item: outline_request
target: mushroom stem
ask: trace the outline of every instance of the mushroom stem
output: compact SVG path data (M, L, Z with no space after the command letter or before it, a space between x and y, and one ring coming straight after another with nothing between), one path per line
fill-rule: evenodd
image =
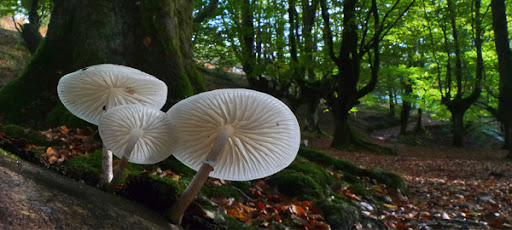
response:
M143 131L139 129L134 129L136 130L132 130L132 131L127 144L125 147L124 152L122 156L121 161L119 165L116 169L115 173L108 187L109 192L110 191L114 191L122 176L126 167L128 162L128 158L129 158L135 146L143 133Z
M174 204L169 211L169 216L171 223L176 224L180 224L185 211L190 204L194 199L202 186L207 179L211 171L213 171L216 163L216 159L218 155L222 152L226 143L233 132L234 131L232 127L228 125L222 128L217 136L214 144L210 150L206 159L190 183L185 190Z
M113 177L113 173L112 160L113 156L111 151L109 150L104 146L103 145L102 152L102 173L100 182L99 187L103 187L109 184L111 181Z
M111 182L113 178L113 163L112 165L113 160L113 156L112 151L108 150L105 146L103 146L102 151L102 173L100 179L99 188L103 188L109 185ZM107 100L106 104L103 109L105 113L109 108L110 108L112 103L111 101L111 97L109 96Z

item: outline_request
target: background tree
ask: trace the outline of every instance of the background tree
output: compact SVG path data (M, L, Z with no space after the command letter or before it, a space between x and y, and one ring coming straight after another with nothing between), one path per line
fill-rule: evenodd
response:
M349 112L353 107L359 103L359 99L371 92L375 88L378 77L378 71L380 67L379 48L379 43L412 5L414 1L404 4L399 0L392 3L382 2L378 5L377 0L372 0L370 7L364 4L358 5L358 1L348 0L343 2L343 21L341 24L343 28L341 38L335 40L340 42L339 49L339 53L337 56L334 51L335 46L332 25L329 11L335 9L334 2L330 6L326 0L321 0L322 16L324 23L324 40L330 56L332 60L336 65L338 72L333 78L335 78L335 95L327 100L331 106L335 122L334 138L332 144L333 147L345 147L354 144L361 143L353 134L349 128L348 121ZM361 60L366 54L371 69L371 76L368 82L363 86L358 88L360 77L360 68ZM385 13L378 12L379 10L386 9ZM384 15L381 21L380 14ZM362 31L358 30L361 26Z
M0 17L5 16L11 16L15 25L23 40L25 45L31 54L34 54L43 38L39 31L42 26L48 24L48 19L52 6L52 2L49 0L4 0L0 5ZM20 17L25 21L24 25L19 23L14 19Z
M466 131L464 125L464 115L470 106L474 104L480 95L481 91L481 81L483 77L482 38L482 17L480 12L481 8L479 0L473 1L475 6L456 2L452 0L448 0L446 7L443 9L446 13L441 20L440 24L440 28L443 34L443 43L445 55L446 74L446 78L441 78L441 73L438 73L439 89L442 95L441 101L447 108L450 112L452 116L453 127L452 132L453 136L452 143L455 146L462 146ZM468 70L468 63L465 58L466 51L462 47L461 42L472 39L476 55L476 61L475 71L473 77L468 77L473 74ZM470 21L469 26L460 27L457 22L458 12L470 12L474 20ZM453 67L452 55L455 59L455 66ZM455 95L451 92L455 90Z
M494 30L496 51L498 56L499 84L499 97L498 112L499 110L498 119L503 123L505 141L508 145L509 152L507 156L508 158L512 158L512 86L512 51L510 47L510 43L507 23L506 10L506 5L504 0L491 0L492 18L492 23Z

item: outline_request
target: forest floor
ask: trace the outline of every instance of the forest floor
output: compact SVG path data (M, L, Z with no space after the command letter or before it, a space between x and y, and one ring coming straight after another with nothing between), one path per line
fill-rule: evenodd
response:
M383 213L372 213L372 208L361 205L363 214L381 221L387 228L408 229L423 229L456 228L476 229L487 228L512 228L512 162L503 160L507 152L498 148L501 143L493 137L484 134L467 136L466 148L450 148L449 124L431 119L425 116L423 123L426 131L421 134L412 134L405 137L398 137L398 124L396 118L390 118L384 111L361 110L353 119L354 129L363 136L365 140L392 148L398 153L392 156L365 152L341 151L329 147L332 138L326 135L303 134L303 139L307 139L309 148L318 149L338 158L350 161L356 165L367 168L378 168L396 173L403 177L409 189L409 194L399 195L386 205L387 211ZM19 216L12 216L15 225L3 225L13 228L49 228L52 221L43 218L68 218L63 213L60 217L56 214L57 206L53 207L43 204L51 199L59 199L68 195L44 196L45 187L40 188L35 185L36 177L23 178L16 169L8 168L6 163L0 161L0 186L3 197L12 197L10 206L0 210L0 217L5 217L7 210L17 210ZM27 54L19 49L9 49L5 46L13 46L13 33L0 30L0 86L19 74L26 61ZM217 77L205 79L207 88L214 88L223 85L227 87L245 87L244 81L238 78L231 78L219 73ZM332 133L332 121L329 114L320 113L321 128L328 134ZM56 225L56 228L64 227L87 226L86 217L92 213L87 215L80 220L83 225ZM34 195L28 199L13 196L22 191ZM34 207L44 216L39 219L30 213ZM31 175L50 173L43 170ZM114 223L111 228L123 228ZM353 228L362 228L367 226L354 225ZM84 205L78 202L71 206ZM125 214L116 214L118 219ZM33 224L27 226L27 221Z
M308 140L308 147L326 152L335 157L353 162L355 165L366 168L379 168L383 170L394 172L402 176L408 187L409 193L396 203L392 215L383 217L394 221L400 220L388 225L393 228L424 228L425 226L436 229L441 228L467 228L471 229L492 228L512 228L512 161L504 159L508 151L499 148L503 144L493 136L484 134L466 136L465 148L458 148L450 146L451 135L449 131L449 124L434 120L427 117L423 117L424 131L420 134L412 132L406 136L398 137L399 127L386 113L380 113L380 118L376 120L375 111L362 111L353 121L355 129L367 141L392 148L396 151L397 155L387 155L364 152L342 151L330 147L332 137L323 135L303 134L303 138ZM408 129L412 129L416 122L411 122ZM383 123L388 123L385 127L378 128ZM324 124L325 129L329 131L329 126ZM369 133L365 135L361 131Z

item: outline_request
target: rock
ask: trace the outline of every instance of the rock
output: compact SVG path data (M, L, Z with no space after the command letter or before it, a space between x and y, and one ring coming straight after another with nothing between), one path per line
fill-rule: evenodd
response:
M113 195L63 176L55 172L20 159L16 160L4 155L0 154L0 202L0 229L53 229L57 228L72 229L82 229L86 228L97 229L168 229L172 226L166 219L154 212L138 204L117 196Z

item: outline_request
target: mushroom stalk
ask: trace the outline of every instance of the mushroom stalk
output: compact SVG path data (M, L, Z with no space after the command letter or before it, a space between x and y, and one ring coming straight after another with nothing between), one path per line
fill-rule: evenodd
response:
M209 152L207 158L204 162L188 186L175 203L170 209L169 214L171 223L176 224L180 224L185 211L190 204L194 199L202 186L207 179L211 171L213 171L216 163L216 159L218 155L222 152L226 143L229 139L234 130L231 126L224 126L220 131L216 138L215 142Z
M102 173L100 182L99 187L103 187L109 184L111 181L113 177L113 173L112 160L113 156L111 151L109 150L104 146L103 145L102 152Z
M109 192L110 191L114 191L121 178L126 167L128 162L128 158L129 158L135 146L143 133L143 131L139 129L137 129L132 131L127 144L125 147L123 155L121 159L121 161L115 172L111 181L108 187Z
M102 151L102 173L100 179L99 187L102 188L109 185L111 182L113 178L113 156L112 151L108 150L105 146L103 146ZM105 113L110 108L112 103L111 100L111 95L107 100L106 104L103 109Z

